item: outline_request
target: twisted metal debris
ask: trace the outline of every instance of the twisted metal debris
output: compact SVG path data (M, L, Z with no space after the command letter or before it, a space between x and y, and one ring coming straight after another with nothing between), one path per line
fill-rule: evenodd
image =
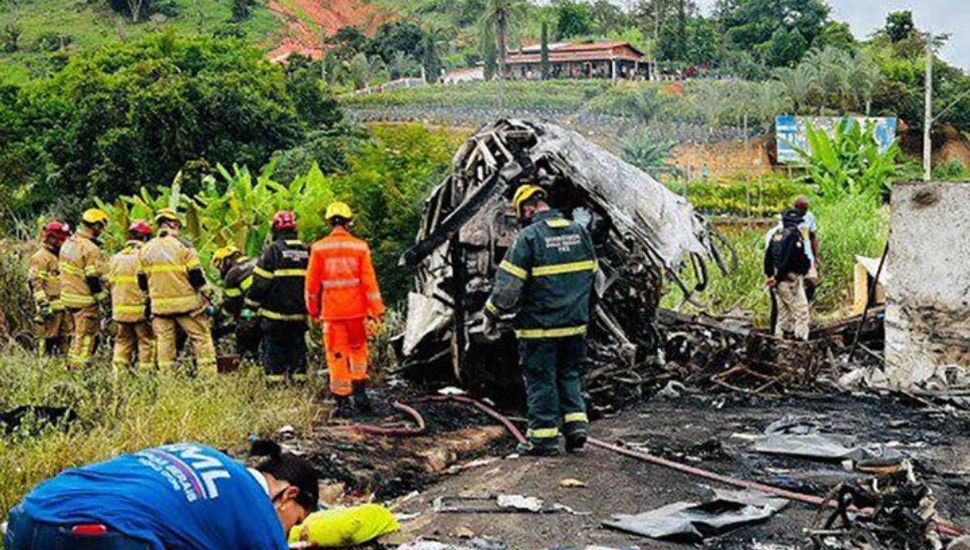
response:
M437 376L453 374L471 389L503 397L518 393L517 357L513 338L508 334L495 344L481 339L481 310L490 291L496 268L520 228L508 203L516 188L523 183L543 181L552 204L588 227L597 247L601 268L595 287L596 302L591 330L591 363L586 383L596 403L597 392L609 397L608 409L638 397L658 341L655 319L664 276L677 283L686 297L705 286L709 261L726 273L727 267L715 243L723 243L686 199L668 190L663 184L576 133L551 124L516 120L502 120L481 130L461 147L453 159L451 174L428 197L416 244L403 255L401 263L416 269L416 291L409 296L406 330L400 340L403 369L412 373ZM694 271L695 288L689 288L680 275L687 266Z

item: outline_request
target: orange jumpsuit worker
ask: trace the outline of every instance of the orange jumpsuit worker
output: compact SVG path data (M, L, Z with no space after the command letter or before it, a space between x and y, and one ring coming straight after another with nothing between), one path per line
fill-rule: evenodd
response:
M352 235L348 230L353 214L349 206L341 202L335 202L328 207L325 217L332 228L332 234L312 244L305 285L307 311L312 319L322 319L331 391L337 398L337 409L333 415L338 418L347 418L353 415L349 397L353 395L355 407L361 412L368 412L371 407L366 391L367 371L369 359L367 347L368 321L376 323L385 311L367 243Z

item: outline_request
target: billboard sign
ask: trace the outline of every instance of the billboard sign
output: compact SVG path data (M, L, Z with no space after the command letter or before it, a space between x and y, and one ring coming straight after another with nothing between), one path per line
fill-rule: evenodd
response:
M810 154L806 128L809 124L816 130L822 130L831 135L836 125L842 120L847 119L857 124L872 125L873 135L879 145L880 151L884 152L895 142L897 121L896 117L827 117L783 115L776 117L776 130L777 158L779 163L798 163L802 160L797 150L803 150Z

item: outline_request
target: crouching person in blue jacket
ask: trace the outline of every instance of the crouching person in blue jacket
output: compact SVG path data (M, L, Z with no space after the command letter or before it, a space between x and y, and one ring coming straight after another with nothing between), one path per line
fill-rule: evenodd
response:
M277 444L266 441L253 442L253 455L267 457L253 470L211 448L198 444L178 444L143 450L104 462L67 470L34 488L10 513L4 548L8 550L87 549L111 550L246 549L286 550L288 530L316 509L318 498L318 473L308 461L282 451Z

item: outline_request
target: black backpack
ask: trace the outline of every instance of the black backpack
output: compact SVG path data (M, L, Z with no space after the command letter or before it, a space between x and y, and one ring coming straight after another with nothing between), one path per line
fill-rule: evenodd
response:
M792 272L802 275L808 272L810 265L804 250L804 239L800 230L796 227L785 227L774 234L770 240L769 250L777 276L784 276Z

